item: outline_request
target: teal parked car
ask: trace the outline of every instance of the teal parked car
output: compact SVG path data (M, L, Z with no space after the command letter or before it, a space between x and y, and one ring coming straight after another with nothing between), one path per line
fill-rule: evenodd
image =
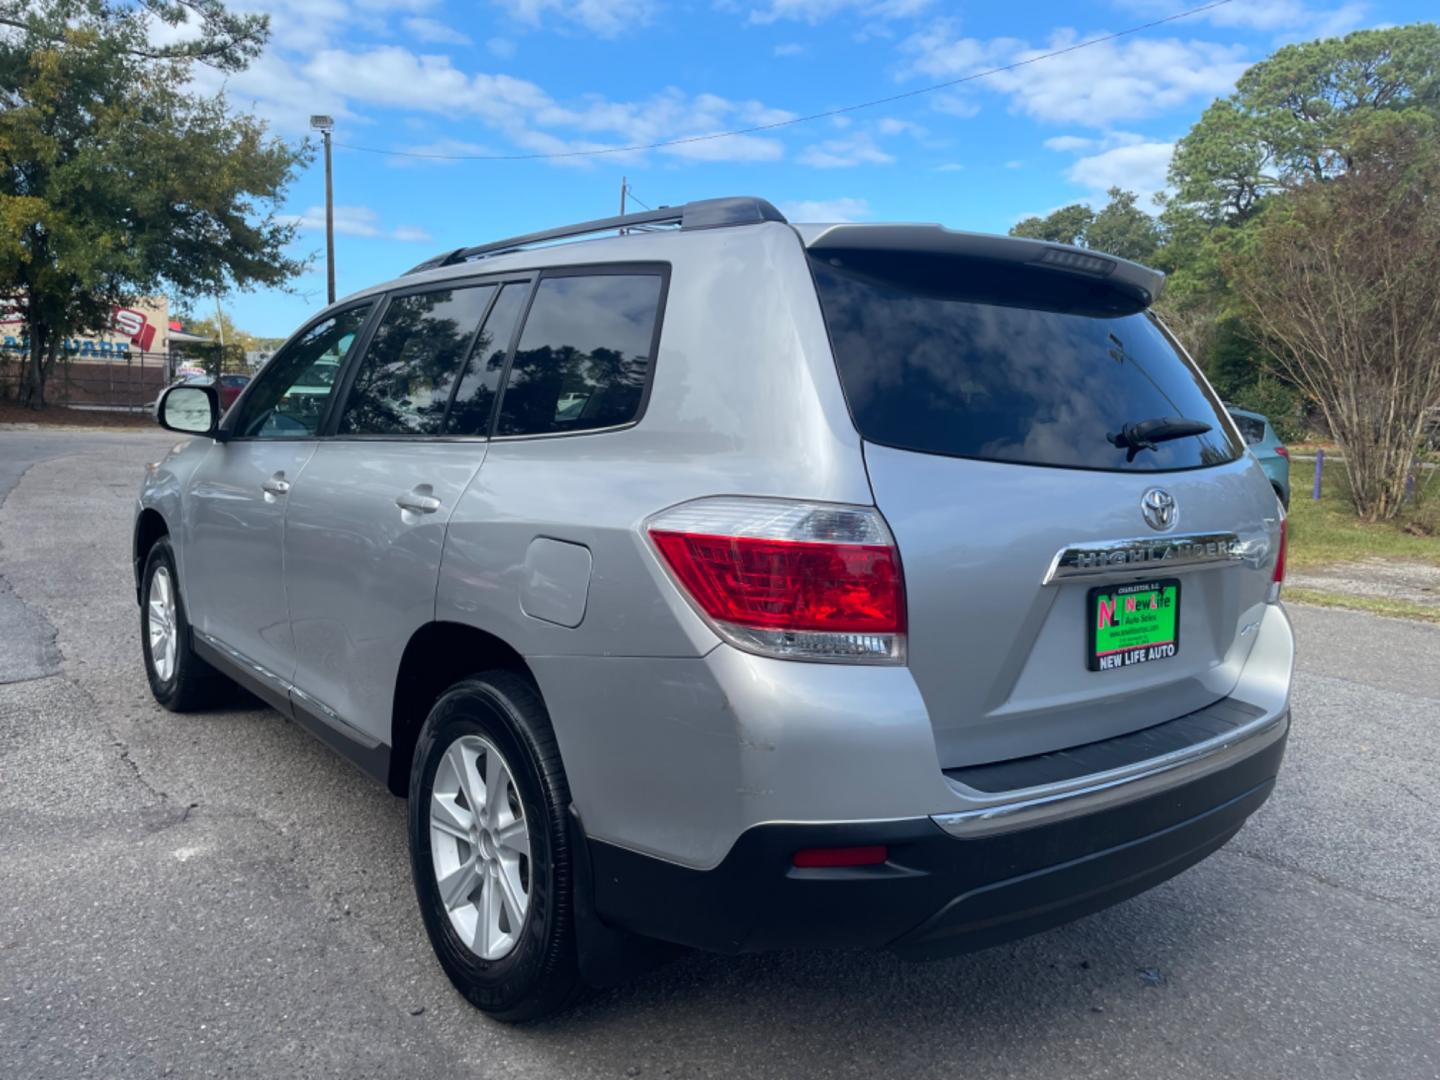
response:
M1290 465L1288 451L1276 434L1267 416L1228 405L1227 409L1237 425L1251 452L1258 458L1282 505L1288 510L1290 498Z

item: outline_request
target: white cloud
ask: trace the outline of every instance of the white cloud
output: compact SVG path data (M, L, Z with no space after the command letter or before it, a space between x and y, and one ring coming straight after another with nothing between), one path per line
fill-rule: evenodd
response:
M381 234L378 214L369 207L338 205L332 209L335 234L363 237L375 237ZM304 231L324 231L326 226L324 206L311 206L300 214L280 215L282 221L294 224Z
M404 20L404 26L415 39L423 43L444 44L459 46L468 46L473 43L468 36L437 20L426 17L412 17Z
M948 162L935 167L933 171L945 173L966 171L967 166L961 163L952 162Z
M362 206L337 206L333 207L335 234L367 238L383 237L408 242L429 242L431 237L427 230L414 226L401 226L387 232L381 226L378 214L372 209ZM302 213L282 216L282 220L295 224L303 231L323 232L325 228L325 211L323 206L311 206Z
M1020 169L1024 167L1024 162L1021 160L1009 160L1004 163L1004 167L1007 169L1014 170Z
M496 4L505 10L516 20L532 26L539 26L550 18L576 23L601 37L614 37L627 30L631 30L650 21L655 12L655 4L649 0L551 0L493 0Z
M881 135L895 135L906 133L919 137L926 134L925 129L920 125L911 121L887 117L878 121L876 128Z
M1229 91L1248 64L1243 47L1191 40L1143 38L1104 42L1017 69L994 73L973 84L1010 96L1012 108L1042 120L1105 128L1116 121L1154 115L1196 100L1206 100ZM1003 64L1025 61L1081 41L1073 29L1056 30L1042 48L1012 39L981 40L959 36L952 22L940 22L909 38L901 47L911 58L905 77L956 78Z
M744 162L775 161L784 157L784 145L779 140L750 135L738 135L724 138L703 140L664 147L659 152L675 157L699 161L729 161Z
M778 58L794 57L804 55L807 51L806 46L798 43L784 43L775 46L773 50L773 55Z
M878 146L869 134L862 132L843 138L827 140L808 146L798 157L798 161L802 164L817 168L838 168L851 167L863 164L888 164L895 160L893 156Z
M1099 141L1091 138L1069 135L1047 138L1043 144L1047 149L1059 152L1077 152L1094 148L1099 145Z
M304 134L309 113L324 111L338 118L336 142L386 146L383 135L358 132L372 110L386 109L408 114L386 124L386 132L408 124L414 130L423 117L443 117L451 138L473 147L477 142L473 119L500 136L494 149L452 152L561 154L658 143L786 122L795 115L753 99L738 100L707 93L689 94L673 86L640 100L616 101L594 93L561 102L535 82L500 73L465 71L449 55L420 53L393 43L360 49L321 48L294 62L271 48L249 69L228 78L203 68L196 81L212 93L224 85L235 102L271 121L280 132ZM679 160L752 162L777 160L786 154L783 142L758 133L686 143L656 151ZM556 158L553 163L585 168L593 163L584 157ZM642 152L614 152L615 162L639 162Z
M1345 33L1361 25L1367 16L1369 4L1361 2L1347 2L1335 7L1314 6L1301 0L1246 0L1209 9L1196 16L1218 27L1274 32L1303 29L1307 38L1332 36ZM1124 6L1145 15L1160 15L1173 13L1174 8L1169 0L1127 0Z
M782 203L781 210L789 220L799 222L818 222L823 223L850 222L870 216L871 211L867 200L862 198L842 197L829 200L802 200Z
M393 167L408 167L429 165L446 166L453 165L465 157L498 153L493 148L480 144L457 139L443 138L428 143L411 145L398 148L409 154L421 156L409 157L394 156L386 159L386 163Z
M1139 193L1143 199L1166 187L1166 174L1174 149L1174 142L1141 142L1116 147L1078 160L1066 171L1067 178L1096 192L1103 192L1114 186Z
M814 25L840 14L855 14L863 18L877 21L912 17L928 8L932 0L769 0L765 6L751 10L748 21L755 24L768 24L783 20L796 21Z
M385 13L401 11L416 12L426 11L435 6L436 0L355 0L356 7L362 10L380 13Z
M516 54L517 48L512 40L502 37L492 37L486 41L485 45L487 50L493 55L502 59L510 59Z
M936 93L930 97L930 103L933 110L958 118L967 119L980 114L981 107L974 94L961 91Z

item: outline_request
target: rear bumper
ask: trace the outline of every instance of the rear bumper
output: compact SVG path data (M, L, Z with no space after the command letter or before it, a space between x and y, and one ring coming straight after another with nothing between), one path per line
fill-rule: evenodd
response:
M1222 767L1093 810L995 834L954 836L931 818L859 823L765 824L746 829L721 863L709 871L694 869L590 839L596 913L608 923L643 935L716 952L734 953L800 946L886 947L912 958L967 952L1047 929L1126 899L1188 868L1222 846L1269 796L1284 753L1289 719L1251 753L1227 759ZM884 865L843 869L796 869L791 862L797 849L886 844L890 857Z

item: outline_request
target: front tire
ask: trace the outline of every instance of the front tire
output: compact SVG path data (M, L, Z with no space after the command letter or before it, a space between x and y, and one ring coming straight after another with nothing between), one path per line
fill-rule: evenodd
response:
M142 649L147 677L155 700L169 711L186 712L214 703L227 685L224 677L192 651L187 611L181 593L172 546L168 537L161 537L149 550L142 575L141 606Z
M576 958L567 784L546 708L531 682L511 672L496 671L463 680L444 694L431 711L417 740L410 781L409 838L413 878L424 924L441 966L456 988L476 1007L500 1020L519 1022L536 1019L567 1007L581 987Z

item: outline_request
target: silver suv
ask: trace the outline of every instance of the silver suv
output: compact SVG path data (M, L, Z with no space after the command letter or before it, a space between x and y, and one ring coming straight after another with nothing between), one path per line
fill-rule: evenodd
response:
M600 221L451 252L325 309L280 350L221 419L212 387L171 387L158 410L164 427L195 435L146 475L133 537L146 673L161 705L190 710L237 682L408 798L412 870L421 916L445 972L475 1006L511 1021L539 1016L678 945L730 953L793 946L876 946L914 958L963 952L1038 931L1135 895L1216 851L1270 794L1288 733L1293 637L1278 599L1286 546L1283 512L1215 394L1149 308L1162 276L1135 264L1062 246L913 225L791 225L765 200L732 197Z

